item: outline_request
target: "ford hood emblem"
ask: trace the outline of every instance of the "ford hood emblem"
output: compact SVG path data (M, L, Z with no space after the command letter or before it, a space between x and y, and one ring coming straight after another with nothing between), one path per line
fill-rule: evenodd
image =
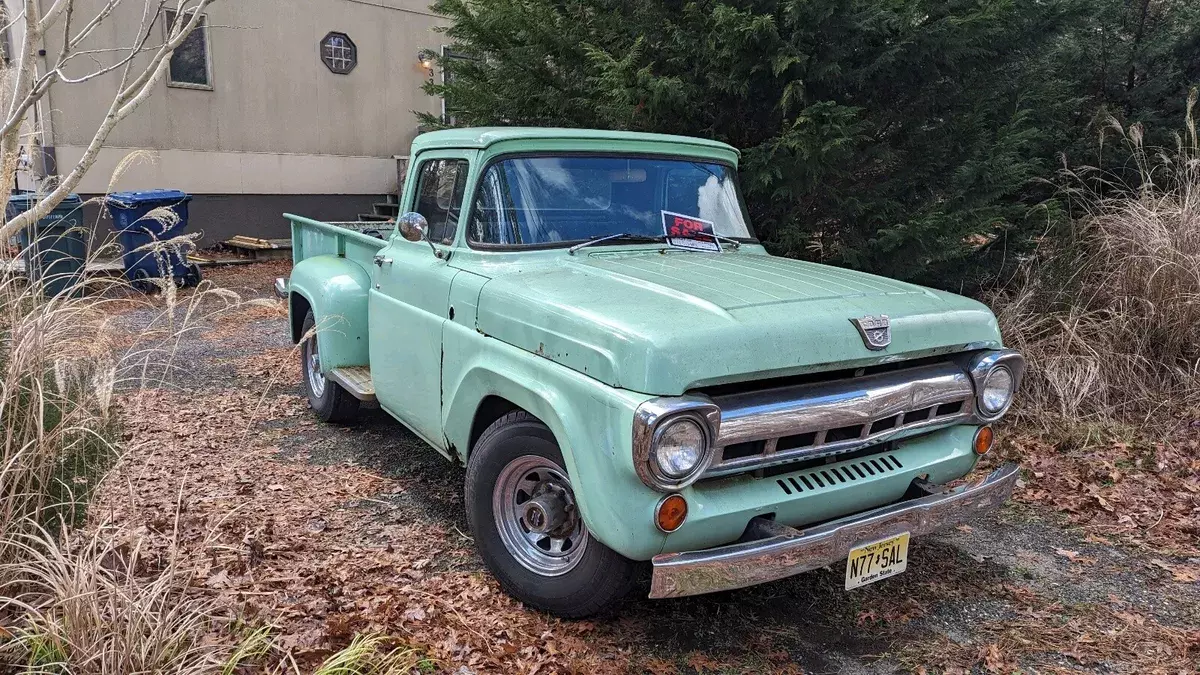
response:
M851 323L856 327L865 345L869 350L878 351L887 348L891 340L889 317L887 315L873 316L868 315L863 317L850 319Z

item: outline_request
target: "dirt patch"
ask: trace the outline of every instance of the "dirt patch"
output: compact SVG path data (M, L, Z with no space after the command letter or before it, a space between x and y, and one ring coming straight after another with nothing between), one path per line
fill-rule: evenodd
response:
M1071 437L1054 440L1011 429L1001 443L995 459L1019 462L1025 469L1025 486L1017 495L1018 501L1042 506L1062 514L1097 543L1122 542L1145 550L1183 558L1200 558L1200 433L1189 424L1171 435L1168 441L1149 441L1139 438L1115 439L1098 434L1094 440ZM1200 568L1179 563L1179 581L1200 581Z
M291 260L278 260L245 265L223 265L204 268L204 278L214 286L233 291L244 297L273 297L273 285L276 278L288 278L292 265Z

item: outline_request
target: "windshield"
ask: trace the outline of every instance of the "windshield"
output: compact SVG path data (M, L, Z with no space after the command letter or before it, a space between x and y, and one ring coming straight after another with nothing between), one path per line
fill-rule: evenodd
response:
M640 235L657 238L664 236L664 214L680 215L710 223L716 235L740 239L753 239L743 208L734 170L724 165L698 161L589 155L585 156L526 157L502 160L489 166L476 193L469 233L471 242L502 245L532 245L576 242L617 234Z

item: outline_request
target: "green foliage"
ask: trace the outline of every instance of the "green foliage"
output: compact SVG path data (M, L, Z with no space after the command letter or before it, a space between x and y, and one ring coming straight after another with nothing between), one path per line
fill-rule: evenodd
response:
M434 662L421 656L416 650L402 646L389 649L391 641L381 634L360 634L355 636L350 645L327 658L315 672L315 675L403 675L413 671L422 672L429 672L437 666Z
M1134 6L1123 0L587 0L438 0L432 7L453 21L447 32L455 58L442 59L447 82L428 84L428 93L445 97L451 121L458 125L556 125L637 130L705 136L729 142L743 150L742 180L758 235L777 253L821 259L898 276L955 285L988 254L1006 250L1010 235L1038 231L1058 212L1039 208L1051 193L1036 178L1052 176L1062 151L1094 145L1101 109L1127 116L1161 113L1166 100L1182 99L1186 81L1200 76L1200 11L1179 0L1163 0ZM424 115L427 127L443 126L448 121Z

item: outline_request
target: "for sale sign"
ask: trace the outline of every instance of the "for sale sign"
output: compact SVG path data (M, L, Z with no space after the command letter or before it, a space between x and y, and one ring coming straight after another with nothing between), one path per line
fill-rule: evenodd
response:
M666 211L662 211L664 234L667 239L667 243L672 246L694 250L719 252L721 248L715 233L713 222L687 215Z

